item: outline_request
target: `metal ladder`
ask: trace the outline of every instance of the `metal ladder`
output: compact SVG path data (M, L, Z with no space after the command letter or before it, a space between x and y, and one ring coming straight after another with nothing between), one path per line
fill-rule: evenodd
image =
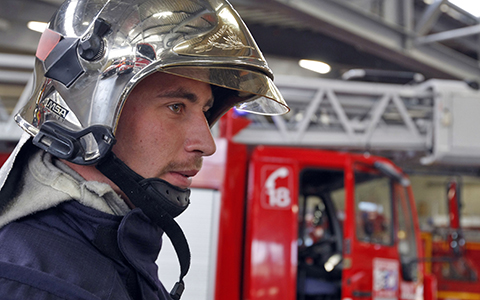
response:
M480 119L472 114L466 117L473 129L465 128L466 121L461 121L458 112L469 115L465 103L472 105L471 109L480 112L480 93L468 86L465 82L448 80L430 80L417 85L406 85L359 82L313 78L304 78L285 76L278 76L275 81L292 110L288 115L271 117L255 115L247 115L252 123L233 138L237 143L316 147L343 150L418 151L424 154L421 163L430 164L439 162L455 164L480 163L480 134L475 134L480 128ZM463 145L469 134L473 134L473 140L467 147ZM461 140L453 138L463 131Z

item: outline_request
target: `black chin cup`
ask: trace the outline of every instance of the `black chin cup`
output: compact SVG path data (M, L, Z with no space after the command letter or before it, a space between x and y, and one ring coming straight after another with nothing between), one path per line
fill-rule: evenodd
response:
M174 218L181 214L187 208L190 203L190 189L182 189L171 184L163 180L155 178L149 178L147 179L142 179L139 183L146 191L151 198L168 213Z
M184 285L183 278L188 272L190 265L190 250L184 234L180 227L173 218L185 210L189 203L190 190L176 187L162 180L153 178L145 179L131 169L110 151L105 156L96 166L98 170L111 180L126 194L129 199L135 206L140 208L147 217L161 228L170 239L177 254L180 265L180 273L179 280L175 285L170 294L173 300L179 300L184 289Z

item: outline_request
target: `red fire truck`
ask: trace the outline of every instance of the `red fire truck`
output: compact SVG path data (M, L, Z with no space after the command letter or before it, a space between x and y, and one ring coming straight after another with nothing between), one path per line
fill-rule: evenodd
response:
M233 137L249 122L245 119L230 112L222 121L217 152L213 158L206 161L203 170L195 179L191 206L179 220L192 244L192 279L186 278L188 289L183 299L279 299L421 299L426 291L432 295L432 283L425 281L422 246L414 200L408 178L390 160L373 156L287 146L251 146L234 142ZM161 279L168 284L168 274L162 274L162 268L175 258L162 253L159 259ZM203 274L196 273L195 266L204 263ZM195 290L201 280L204 291ZM198 196L208 190L213 190L213 194ZM195 257L202 254L197 245L203 245L203 257Z

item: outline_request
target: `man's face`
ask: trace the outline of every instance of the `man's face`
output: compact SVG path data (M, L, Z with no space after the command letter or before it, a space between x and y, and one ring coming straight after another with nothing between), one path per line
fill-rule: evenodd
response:
M160 72L156 72L143 80L133 89L125 104L118 123L116 134L117 141L112 151L132 169L145 178L160 178L178 187L185 188L190 186L192 177L200 170L203 156L212 155L216 150L214 141L204 114L213 104L213 98L210 85L200 82Z

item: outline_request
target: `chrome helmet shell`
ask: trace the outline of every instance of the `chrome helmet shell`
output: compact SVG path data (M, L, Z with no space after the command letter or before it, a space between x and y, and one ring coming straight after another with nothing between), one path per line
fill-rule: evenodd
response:
M34 137L33 143L58 157L79 164L92 164L98 162L113 146L116 127L125 101L136 84L151 73L161 71L209 83L215 96L215 104L206 117L211 125L224 113L233 106L245 111L263 114L282 114L290 110L273 82L273 75L253 38L239 16L226 0L67 0L59 9L50 22L47 30L42 34L36 54L34 90L28 104L14 117L20 127Z

